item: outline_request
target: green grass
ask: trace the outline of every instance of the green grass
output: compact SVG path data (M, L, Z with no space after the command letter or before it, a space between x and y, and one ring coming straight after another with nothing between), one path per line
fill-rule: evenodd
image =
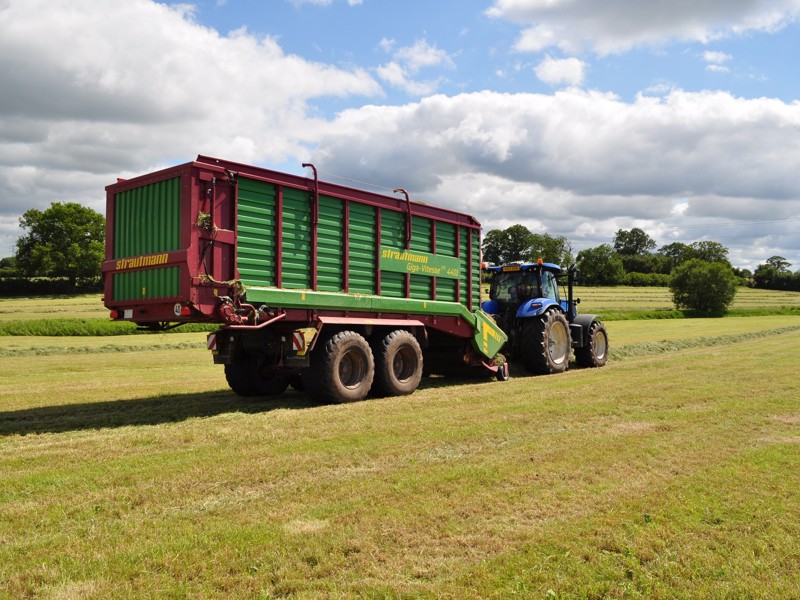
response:
M37 321L43 319L70 319L97 320L108 319L109 311L104 307L101 295L94 294L75 296L50 296L30 298L0 298L0 323L7 321L22 321L26 320Z
M150 334L154 331L140 329L132 322L91 319L48 319L39 320L24 320L0 322L0 338L6 336L79 336L88 337ZM159 334L164 333L208 332L218 329L219 324L187 323L179 327L162 332L154 332Z
M111 322L100 297L95 294L73 297L60 296L25 299L0 298L0 336L114 336L141 333L132 322ZM579 287L576 294L581 299L580 312L598 314L606 321L657 319L684 319L691 314L673 309L668 288L612 287ZM740 288L728 316L800 315L800 293ZM206 332L215 329L214 325L190 324L179 327L178 332Z
M582 300L578 310L583 313L599 314L606 320L643 319L664 319L685 318L687 313L675 309L668 288L614 286L616 287L578 287L575 295ZM740 287L728 312L732 316L758 316L771 314L794 315L800 314L800 292L790 292L771 290L763 290Z
M3 348L51 348L48 355L4 355L0 367L0 598L93 598L789 598L800 590L800 451L800 382L795 371L800 345L800 317L757 317L707 320L610 322L611 348L641 348L598 369L570 371L558 376L530 378L515 369L508 383L431 379L414 396L322 407L293 391L272 402L244 402L228 392L222 371L201 348L157 348L166 336L128 337L114 342L131 345L127 352L72 353L67 339L5 338ZM652 353L643 346L673 341L669 352ZM152 349L136 346L151 338Z
M9 356L26 356L31 355L40 356L64 354L91 354L115 352L122 352L200 348L204 349L206 336L201 333L170 333L154 333L132 337L128 336L103 337L35 336L0 336L0 357Z

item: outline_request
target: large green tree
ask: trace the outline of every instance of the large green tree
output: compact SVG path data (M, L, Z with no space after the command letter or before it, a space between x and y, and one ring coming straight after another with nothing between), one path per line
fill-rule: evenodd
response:
M517 224L503 230L495 229L490 231L485 235L482 247L484 261L496 264L502 264L518 261L535 261L540 258L547 262L563 265L569 265L572 261L572 243L564 236L554 236L547 233L532 233L525 225Z
M593 285L612 285L620 283L625 273L622 262L612 246L604 244L597 247L580 251L577 256L577 265L582 283Z
M697 241L689 244L689 258L696 258L708 262L720 262L730 264L728 260L728 249L719 242L703 240L705 241Z
M491 230L485 236L482 248L485 261L497 264L526 260L530 252L533 240L533 235L524 225L516 224L504 230Z
M531 245L526 259L534 263L538 258L542 258L544 262L549 262L566 267L573 262L572 245L570 241L564 236L554 236L547 233L542 234L532 234L531 239Z
M21 273L27 276L42 276L67 277L72 284L90 281L99 277L104 253L105 221L103 216L90 208L74 203L53 203L49 208L43 211L36 209L27 210L20 219L20 226L27 232L17 240L17 267Z
M670 271L691 258L691 249L687 244L680 242L673 242L659 248L657 254L663 257L669 263Z
M773 268L780 273L790 273L790 267L792 266L784 257L780 256L772 256L765 261L766 265Z
M764 264L759 264L753 275L754 282L756 287L764 289L789 290L797 290L800 282L800 271L793 275L790 270L791 264L784 257L778 256L772 256L766 260Z
M621 255L645 255L656 248L656 242L643 230L639 228L634 228L630 230L618 230L614 236L613 245L616 252Z
M669 287L672 294L674 303L677 308L685 308L711 314L720 314L724 312L733 300L738 288L739 280L727 262L707 262L698 258L693 258L685 262L674 270L670 279Z

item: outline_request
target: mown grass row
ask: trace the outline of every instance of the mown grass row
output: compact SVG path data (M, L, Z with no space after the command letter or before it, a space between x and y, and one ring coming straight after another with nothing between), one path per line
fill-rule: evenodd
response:
M705 348L738 344L767 337L782 335L800 330L800 324L779 328L732 335L724 335L713 337L706 337L672 340L663 340L637 344L628 344L617 347L610 347L609 358L616 361L631 358L671 352L679 352L696 348Z
M783 306L781 307L739 308L730 309L722 315L709 315L701 312L690 310L667 309L653 310L610 310L597 312L604 321L653 320L688 319L716 317L750 317L773 316L800 316L800 306ZM581 313L589 313L584 308Z
M133 322L126 322L103 320L68 318L70 319L50 319L10 321L0 322L0 336L113 336L144 334L151 333L147 330L139 329ZM194 323L182 325L178 328L166 330L162 333L178 332L182 333L215 331L219 325Z
M206 347L202 341L196 342L186 342L164 343L143 345L137 344L117 345L119 344L89 345L76 344L69 346L33 346L18 348L8 347L4 348L0 347L0 357L43 356L83 354L99 354L169 350L201 349Z

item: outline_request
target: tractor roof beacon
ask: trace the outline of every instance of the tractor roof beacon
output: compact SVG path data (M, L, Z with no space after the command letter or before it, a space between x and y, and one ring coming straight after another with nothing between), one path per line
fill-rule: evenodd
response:
M606 364L608 356L608 337L605 327L596 315L579 315L576 308L580 301L573 296L577 273L574 264L567 269L567 298L561 298L558 287L559 280L565 271L558 265L540 260L535 263L514 263L485 267L493 276L490 289L490 299L482 303L482 309L491 315L508 337L505 352L519 359L530 372L537 374L561 373L568 368L571 348L575 349L575 363L581 367L600 367Z

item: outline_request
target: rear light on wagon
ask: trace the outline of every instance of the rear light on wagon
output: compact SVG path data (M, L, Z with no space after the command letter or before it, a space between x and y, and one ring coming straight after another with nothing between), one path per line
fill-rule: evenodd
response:
M189 306L179 303L175 303L173 310L175 317L182 317L191 316L192 312Z
M110 319L118 319L119 317L119 312L115 310L111 310L109 315Z

